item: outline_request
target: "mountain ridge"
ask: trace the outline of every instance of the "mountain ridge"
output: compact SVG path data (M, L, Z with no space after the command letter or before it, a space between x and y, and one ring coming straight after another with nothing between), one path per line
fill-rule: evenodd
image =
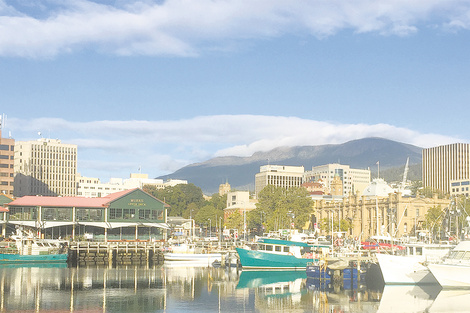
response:
M305 170L311 170L312 167L331 163L350 164L351 168L364 169L370 168L372 173L378 173L375 169L378 161L381 170L398 167L404 167L407 158L410 158L410 165L421 164L421 148L416 146L378 137L370 137L350 141L340 144L330 144L311 146L278 147L268 151L259 151L248 157L226 156L212 158L203 162L190 164L170 174L158 177L162 179L185 179L201 188L204 193L210 194L218 192L219 185L226 182L230 182L232 189L245 190L254 190L254 178L261 165L271 164L291 166L304 166Z

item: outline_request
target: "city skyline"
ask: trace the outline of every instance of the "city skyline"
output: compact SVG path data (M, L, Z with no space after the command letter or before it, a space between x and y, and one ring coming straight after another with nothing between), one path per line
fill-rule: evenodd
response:
M141 2L75 1L59 4L53 1L8 2L0 0L0 73L2 113L7 115L2 137L12 136L18 142L44 137L78 145L78 171L84 176L97 177L104 181L111 177L126 177L140 169L152 177L170 173L186 165L225 155L246 156L280 146L334 144L366 137L382 137L419 146L423 148L458 142L469 143L469 128L462 118L468 110L469 91L466 85L470 74L469 49L470 3L463 1L412 3L389 1L378 3L372 1L344 2L262 1L145 1Z

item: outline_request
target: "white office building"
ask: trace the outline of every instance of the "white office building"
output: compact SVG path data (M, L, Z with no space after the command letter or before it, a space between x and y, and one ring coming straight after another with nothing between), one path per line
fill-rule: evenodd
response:
M18 197L30 195L55 196L76 196L77 155L77 145L71 144L65 144L57 139L50 139L42 138L34 141L18 141L15 143L14 164L15 179L14 182L14 195Z
M257 198L260 191L265 187L269 185L285 188L296 187L300 187L303 181L302 180L304 173L304 166L291 166L269 165L265 165L260 167L260 172L255 175L255 194Z
M363 193L364 189L368 186L371 181L371 175L370 170L352 169L349 165L345 165L335 163L312 167L312 170L305 173L303 178L305 182L316 182L321 180L325 187L330 189L336 175L341 179L343 186L343 196L346 196L350 194Z

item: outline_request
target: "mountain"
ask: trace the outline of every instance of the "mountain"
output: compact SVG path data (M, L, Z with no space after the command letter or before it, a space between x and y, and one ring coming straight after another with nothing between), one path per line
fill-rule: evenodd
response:
M218 192L219 185L226 182L230 183L232 189L243 190L254 190L254 184L255 174L259 172L260 166L268 164L279 165L304 166L306 171L313 167L330 163L337 163L349 165L353 168L362 169L370 168L374 178L377 173L377 162L379 161L381 178L388 179L383 174L388 170L401 167L403 170L408 156L410 167L415 167L421 163L421 154L422 148L415 146L381 138L365 138L340 144L333 144L314 146L281 147L265 152L257 152L249 157L238 157L230 156L214 158L201 163L197 163L186 166L169 175L157 177L163 179L185 179L199 187L207 194L212 194Z

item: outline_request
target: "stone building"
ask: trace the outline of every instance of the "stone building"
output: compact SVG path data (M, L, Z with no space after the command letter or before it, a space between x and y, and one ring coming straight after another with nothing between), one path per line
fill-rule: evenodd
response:
M420 230L425 219L425 215L430 208L439 206L443 209L449 206L450 200L446 199L438 199L437 195L432 198L410 197L403 197L401 193L391 193L386 197L378 197L374 198L363 195L350 195L340 200L335 201L317 200L315 204L315 216L318 223L321 223L325 218L328 222L332 221L337 224L341 220L348 220L352 226L347 235L355 237L359 237L363 240L375 235L393 235L393 237L399 237L409 235L416 235L416 230Z

